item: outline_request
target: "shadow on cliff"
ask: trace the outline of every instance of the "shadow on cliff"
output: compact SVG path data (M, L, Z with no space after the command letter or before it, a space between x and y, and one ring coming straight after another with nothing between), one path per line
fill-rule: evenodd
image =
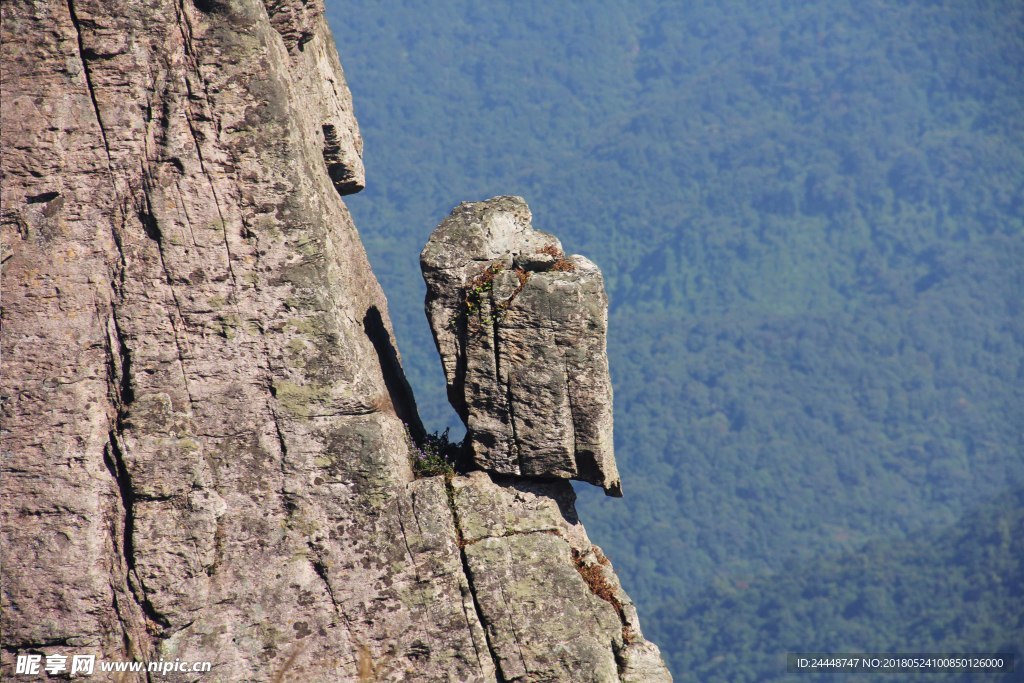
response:
M397 416L407 425L414 440L418 443L423 439L425 431L419 416L412 390L404 374L396 349L377 306L371 306L364 315L363 322L364 331L374 347L388 394Z
M546 498L555 502L563 519L569 526L581 525L575 506L575 502L577 497L572 485L568 479L558 478L536 477L524 478L519 475L505 475L489 473L491 480L499 486L523 493L531 494L540 498Z

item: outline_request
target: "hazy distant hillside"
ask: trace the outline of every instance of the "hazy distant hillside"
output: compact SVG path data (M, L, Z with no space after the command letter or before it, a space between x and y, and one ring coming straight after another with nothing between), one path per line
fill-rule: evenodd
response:
M768 578L734 584L717 583L689 602L684 610L667 608L650 613L647 620L676 644L672 657L677 683L688 681L736 683L793 680L785 675L786 652L921 652L924 642L927 651L939 653L1017 652L1015 672L1006 674L928 673L927 681L972 681L1005 682L1021 680L1019 635L1024 626L1024 537L1019 532L1024 525L1024 490L1003 496L971 514L952 527L894 542L873 542L856 551L794 567ZM868 677L872 680L907 680L907 674Z
M348 201L389 298L404 360L426 422L436 429L450 422L439 365L424 318L417 256L433 226L458 202L511 193L526 195L540 228L549 228L604 269L613 307L609 344L616 391L616 441L626 497L614 502L580 486L581 513L593 538L605 547L639 605L651 635L677 666L696 667L678 637L681 620L741 649L773 640L743 631L714 591L744 583L797 600L783 577L850 580L828 564L868 546L872 572L905 577L914 591L960 591L973 580L936 584L902 548L900 540L943 533L969 512L989 504L1019 505L1019 499L998 497L1024 485L1024 267L1024 5L1012 2L866 2L803 3L529 2L500 7L467 2L373 3L329 9L366 140L367 191ZM992 615L970 612L958 623L914 630L921 648L944 645L956 628L965 638ZM886 602L873 617L902 630L899 604ZM1021 623L998 622L1007 641L1024 642ZM820 628L857 637L839 617Z

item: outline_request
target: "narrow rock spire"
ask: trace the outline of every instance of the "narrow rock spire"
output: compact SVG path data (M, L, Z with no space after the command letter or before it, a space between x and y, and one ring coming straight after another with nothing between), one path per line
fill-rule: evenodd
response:
M522 197L503 196L457 206L432 234L421 255L421 268L427 285L426 310L445 371L449 399L466 425L471 456L478 467L501 474L579 479L602 487L608 495L621 496L621 485L614 458L612 396L606 348L608 302L600 269L581 255L566 256L557 237L531 228L531 212Z

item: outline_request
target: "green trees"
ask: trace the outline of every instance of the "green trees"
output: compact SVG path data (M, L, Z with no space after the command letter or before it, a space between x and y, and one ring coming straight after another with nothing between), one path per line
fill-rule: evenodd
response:
M894 542L872 542L853 550L748 582L718 582L688 601L685 609L662 608L647 618L681 647L671 649L671 664L683 680L716 681L785 681L785 652L923 652L946 653L989 652L1020 652L1019 632L1024 625L1019 607L1024 596L1024 540L1010 531L1024 524L1024 491L1016 490L973 511L953 526ZM955 681L977 680L969 674L930 674L928 680ZM986 674L987 680L1016 681L1013 674ZM892 674L888 680L905 680Z

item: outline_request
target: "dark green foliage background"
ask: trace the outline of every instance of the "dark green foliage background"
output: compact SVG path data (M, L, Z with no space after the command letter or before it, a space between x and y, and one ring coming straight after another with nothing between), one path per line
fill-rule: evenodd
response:
M538 225L603 267L612 303L609 348L616 393L616 446L626 497L617 502L579 486L581 515L595 541L604 546L640 609L647 635L660 644L678 680L774 680L786 650L979 651L1023 647L1021 550L1024 422L1024 239L1024 5L1016 2L749 1L732 3L628 1L481 3L452 1L327 4L366 142L367 190L347 200L387 294L407 370L428 429L454 424L423 309L418 254L432 229L456 203L501 194L525 195Z

